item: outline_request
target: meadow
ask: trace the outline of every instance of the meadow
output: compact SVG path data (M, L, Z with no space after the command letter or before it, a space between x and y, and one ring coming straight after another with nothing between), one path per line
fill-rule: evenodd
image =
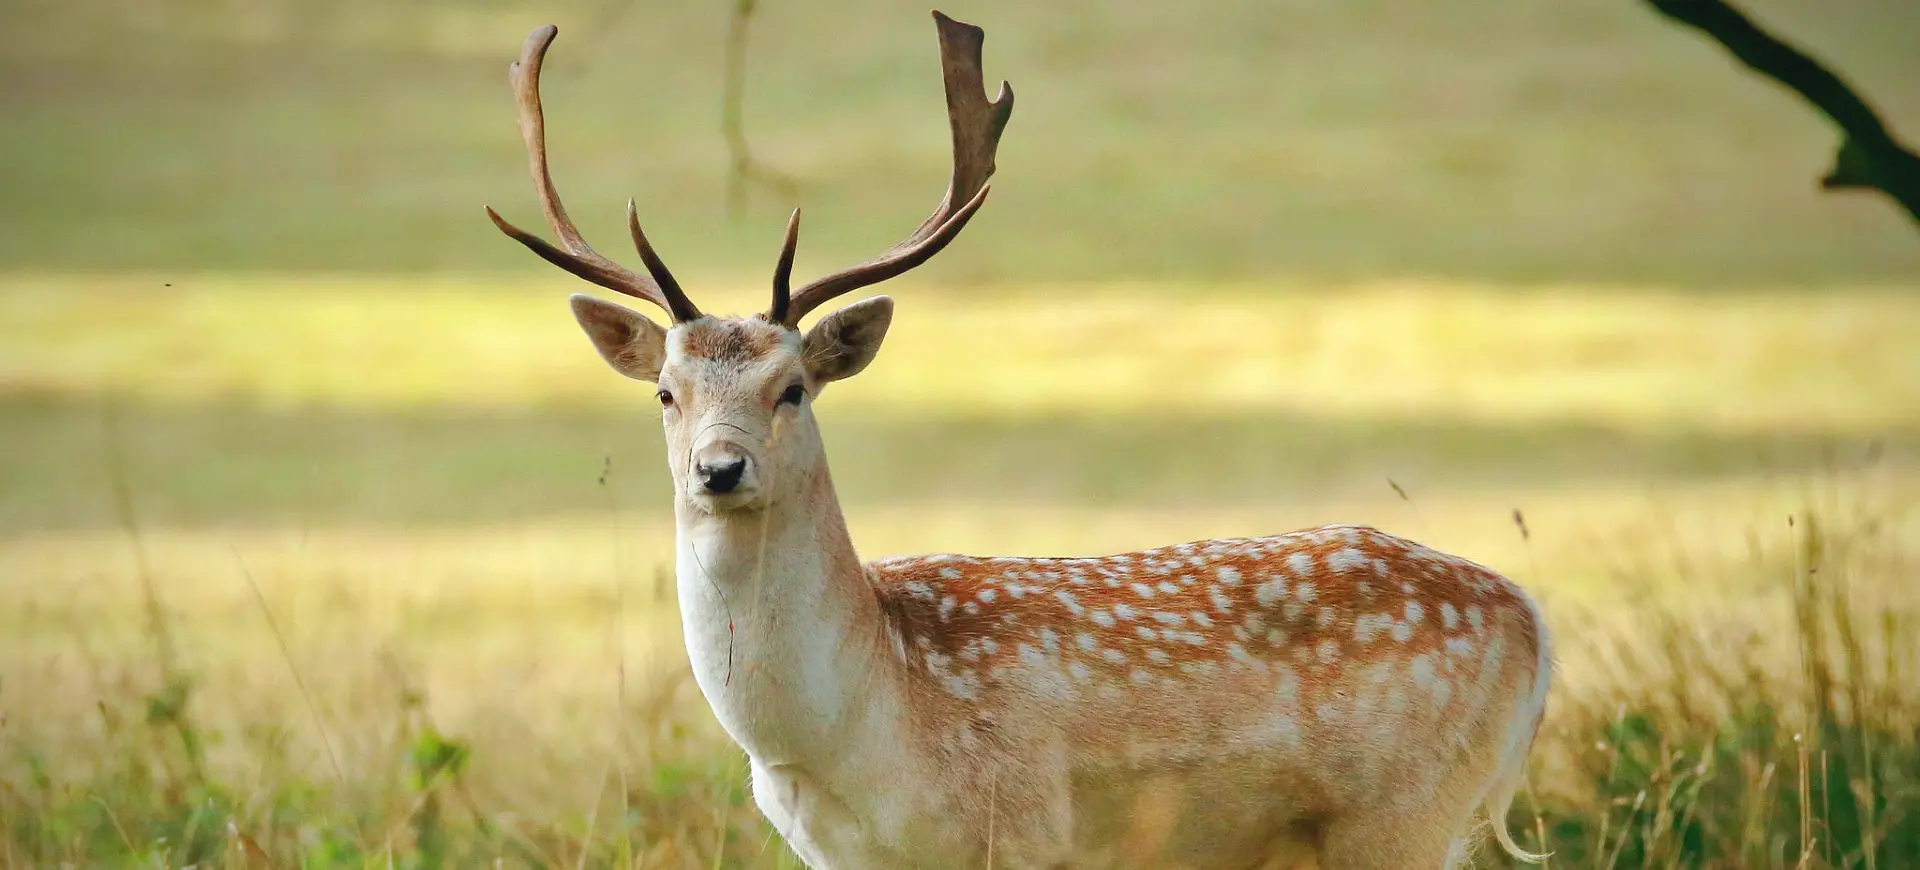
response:
M10 866L782 866L786 854L744 798L744 759L719 736L685 672L668 575L671 533L661 435L646 391L604 369L565 314L561 277L512 286L313 281L262 294L249 282L205 278L155 293L146 279L14 282L5 287L4 607L4 825ZM1482 560L1538 592L1560 639L1560 679L1515 826L1568 867L1901 867L1920 851L1914 565L1920 312L1899 293L1858 289L1801 297L1385 285L1190 290L1170 307L1158 287L909 288L882 360L819 404L830 455L863 554L936 551L1082 554L1337 521L1367 522ZM758 302L754 288L718 286L704 296L732 309Z
M948 253L885 288L901 306L879 361L818 403L830 459L859 551L1084 554L1338 522L1370 523L1502 570L1540 597L1558 640L1558 681L1511 828L1560 868L1920 868L1920 362L1920 262L1911 225L1879 199L1816 192L1832 135L1793 98L1734 69L1721 52L1624 0L1477 0L1469 4L1223 0L1181 4L976 1L941 9L987 28L986 71L1019 93L990 202ZM564 294L585 289L497 235L479 206L537 225L503 72L531 27L560 24L545 83L556 178L584 232L622 260L621 200L636 196L653 241L708 310L758 311L786 210L808 209L797 274L811 276L874 253L934 205L948 160L926 6L890 0L762 0L752 22L744 121L756 156L796 182L792 197L758 190L730 214L719 99L727 3L26 0L0 34L0 666L0 868L798 867L745 794L745 760L721 735L687 674L673 598L668 480L651 391L606 370L566 313ZM1745 4L1845 71L1909 135L1920 120L1912 3Z

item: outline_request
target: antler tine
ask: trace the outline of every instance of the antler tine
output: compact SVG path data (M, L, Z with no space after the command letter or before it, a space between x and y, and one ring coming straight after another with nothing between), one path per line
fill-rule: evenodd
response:
M785 323L791 299L790 288L791 273L796 249L801 210L797 207L792 213L786 230L782 247L773 278L773 299L769 320L776 323Z
M953 175L938 208L909 236L875 258L809 283L787 299L783 281L775 281L775 300L769 318L792 327L819 305L851 291L901 275L932 258L956 237L984 201L990 188L986 183L995 170L996 148L1013 109L1013 91L1004 80L995 99L986 100L981 60L984 31L976 26L957 21L937 11L932 12L937 26L953 148ZM789 265L797 226L791 224L782 257Z
M564 251L509 223L490 207L485 210L498 229L561 269L602 287L651 302L665 309L676 322L687 322L701 316L642 234L633 202L628 203L629 228L638 251L652 278L640 275L599 254L585 241L568 215L554 185L548 166L539 79L546 51L558 34L555 25L544 25L529 34L519 59L509 66L509 79L514 91L519 126L528 155L529 167L544 214Z

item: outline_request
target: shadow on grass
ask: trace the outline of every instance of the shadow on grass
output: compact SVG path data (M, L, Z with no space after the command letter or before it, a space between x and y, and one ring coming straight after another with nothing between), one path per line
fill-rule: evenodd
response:
M1589 422L1515 423L1424 416L1335 418L1276 412L1192 414L1144 409L1136 415L900 418L822 414L824 433L840 493L850 504L986 500L1015 504L1102 507L1293 503L1380 494L1391 478L1420 494L1524 486L1577 487L1827 470L1871 453L1920 454L1920 429L1891 430L1871 442L1858 434L1820 430L1742 435L1683 429L1633 432ZM497 412L446 410L372 412L319 409L277 411L223 404L195 406L129 406L120 412L119 447L145 519L162 525L361 522L412 524L514 521L561 512L605 510L608 494L597 482L609 460L621 504L666 508L669 484L657 420L646 410L531 409ZM95 529L114 525L106 481L109 446L99 405L62 398L14 395L0 398L0 530Z

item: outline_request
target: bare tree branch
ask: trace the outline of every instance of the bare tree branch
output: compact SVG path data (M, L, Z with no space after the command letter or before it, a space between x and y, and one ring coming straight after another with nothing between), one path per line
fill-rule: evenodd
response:
M748 186L754 184L770 189L784 198L792 199L798 187L791 178L755 160L747 142L743 125L743 98L748 24L759 0L735 0L726 42L721 126L731 154L728 184L728 217L736 217L743 210Z
M1916 223L1920 225L1920 156L1899 142L1865 100L1834 73L1804 53L1759 28L1752 20L1723 0L1647 0L1654 10L1672 21L1698 30L1722 44L1741 63L1797 92L1838 126L1843 137L1832 168L1820 181L1823 190L1860 189L1880 190L1899 203Z

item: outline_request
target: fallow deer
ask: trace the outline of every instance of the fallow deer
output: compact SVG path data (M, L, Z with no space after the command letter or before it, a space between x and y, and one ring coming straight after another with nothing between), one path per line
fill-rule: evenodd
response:
M671 325L587 295L571 296L572 312L603 360L621 375L656 384L674 488L679 602L693 674L719 723L748 756L754 801L810 868L1111 867L1252 868L1308 860L1327 870L1441 868L1461 861L1482 809L1503 849L1527 861L1504 824L1545 706L1551 668L1547 627L1528 594L1490 569L1365 526L1328 526L1268 537L1207 540L1091 559L941 555L860 560L843 519L814 415L823 388L860 372L875 358L893 314L885 295L842 307L803 332L800 321L826 301L909 271L948 246L983 203L1014 97L1006 84L988 101L980 69L983 30L935 12L954 156L949 188L938 208L912 235L876 258L790 291L799 212L788 221L768 312L746 317L707 315L694 305L647 242L629 200L628 222L646 277L595 253L568 219L548 172L539 76L556 27L535 29L509 73L538 198L560 248L487 213L503 232L574 276L664 308Z

